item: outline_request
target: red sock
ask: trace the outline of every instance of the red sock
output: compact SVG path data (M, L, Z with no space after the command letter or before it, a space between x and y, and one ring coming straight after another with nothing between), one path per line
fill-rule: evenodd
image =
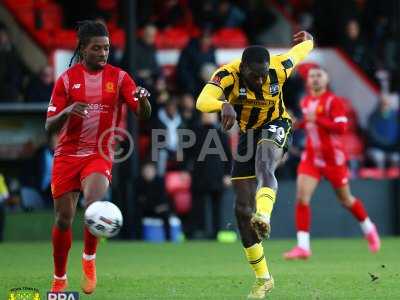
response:
M296 223L296 227L297 231L304 231L309 232L310 230L311 216L311 210L308 204L303 204L299 201L297 201L295 215Z
M96 236L95 236L88 230L86 226L84 228L84 254L89 255L94 255L96 252L98 240Z
M364 221L368 216L363 204L360 200L361 199L356 198L352 206L347 208L349 209L349 210L356 219L360 222Z
M53 226L52 235L53 252L54 266L54 274L58 277L63 277L66 273L66 268L69 250L70 250L72 242L72 232L71 228L65 229L67 230L62 230L56 226Z

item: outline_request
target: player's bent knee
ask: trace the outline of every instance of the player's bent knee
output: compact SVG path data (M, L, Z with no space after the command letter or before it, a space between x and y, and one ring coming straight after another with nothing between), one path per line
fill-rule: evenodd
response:
M65 230L72 226L73 216L70 214L64 214L60 213L62 214L57 214L56 217L55 222L56 226L62 230Z

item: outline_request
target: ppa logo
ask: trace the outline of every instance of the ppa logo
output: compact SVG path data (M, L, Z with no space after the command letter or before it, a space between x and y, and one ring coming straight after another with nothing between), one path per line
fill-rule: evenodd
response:
M47 295L47 300L78 300L79 298L79 293L77 292L48 292Z

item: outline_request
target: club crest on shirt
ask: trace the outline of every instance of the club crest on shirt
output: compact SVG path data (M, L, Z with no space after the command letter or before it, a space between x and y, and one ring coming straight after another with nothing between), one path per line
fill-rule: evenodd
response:
M317 108L317 113L319 113L323 112L323 106L321 105L320 104Z
M277 83L275 84L270 84L269 89L270 94L273 95L279 93L279 84Z
M114 83L112 82L106 82L105 88L106 90L106 92L110 93L114 93L115 91Z
M246 97L247 95L246 88L240 88L239 91L239 96L241 96Z
M221 81L222 78L220 76L216 75L211 79L211 83L213 83L219 85L220 85Z

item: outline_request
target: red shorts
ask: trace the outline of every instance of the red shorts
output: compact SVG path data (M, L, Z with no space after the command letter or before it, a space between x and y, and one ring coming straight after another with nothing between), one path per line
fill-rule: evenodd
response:
M81 191L81 181L92 173L99 173L103 174L111 181L112 162L97 154L87 156L82 157L68 156L55 156L53 164L51 188L54 200L58 198L64 194L76 190Z
M302 160L299 165L297 171L298 174L302 174L310 176L315 178L319 180L324 177L328 180L335 189L340 188L349 183L349 171L347 165L336 166L338 165L328 165L324 167L318 167L310 161L306 160Z

